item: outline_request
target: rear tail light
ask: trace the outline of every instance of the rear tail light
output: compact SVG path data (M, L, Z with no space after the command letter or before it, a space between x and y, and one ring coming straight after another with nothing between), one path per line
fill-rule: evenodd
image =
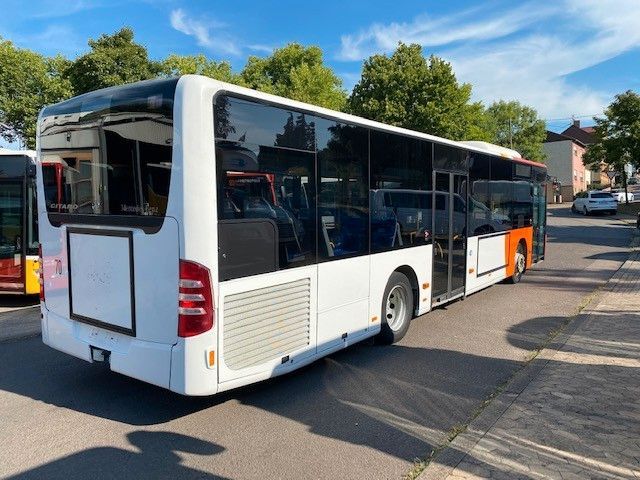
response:
M39 297L41 302L45 301L44 283L43 264L43 260L42 247L41 243L38 247L39 265L38 264L39 284Z
M214 325L214 314L213 295L209 270L205 267L195 262L180 260L179 269L178 336L183 337L189 337L197 335L212 329Z

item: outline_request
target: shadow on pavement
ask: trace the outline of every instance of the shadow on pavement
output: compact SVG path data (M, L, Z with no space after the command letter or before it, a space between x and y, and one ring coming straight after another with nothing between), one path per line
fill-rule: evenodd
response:
M111 447L91 448L51 462L8 478L13 480L44 479L95 478L177 479L223 478L183 466L178 452L210 456L223 452L224 448L210 442L179 434L163 431L154 432L148 431L136 431L126 435L129 442L140 450L139 452Z
M17 308L30 307L39 305L39 295L12 295L0 295L0 308Z
M476 405L521 365L517 362L475 356L453 351L395 346L381 347L365 343L356 345L288 375L211 397L186 397L113 373L97 365L90 365L44 346L39 339L29 339L22 342L4 344L0 350L0 364L5 364L6 374L0 375L0 389L58 406L102 418L139 426L159 424L219 405L232 399L307 425L311 432L352 443L364 445L410 461L415 457L424 455L444 438L442 434L461 418L466 418Z

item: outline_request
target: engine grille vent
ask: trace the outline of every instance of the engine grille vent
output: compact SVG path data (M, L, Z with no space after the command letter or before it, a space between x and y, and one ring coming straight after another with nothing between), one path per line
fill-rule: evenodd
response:
M224 360L229 369L238 370L283 357L296 350L309 344L310 340L310 279L306 278L278 285L226 296L224 300Z

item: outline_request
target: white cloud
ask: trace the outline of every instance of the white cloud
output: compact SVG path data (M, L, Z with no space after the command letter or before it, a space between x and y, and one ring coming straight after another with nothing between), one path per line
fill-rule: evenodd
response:
M640 0L564 0L549 7L541 7L540 2L502 11L466 11L453 16L436 18L421 16L408 23L383 25L375 24L359 34L343 36L339 58L347 60L359 60L372 53L393 51L398 41L421 44L450 61L459 80L471 83L474 88L474 98L489 103L500 99L520 101L536 108L542 117L551 118L600 113L615 92L608 92L598 88L575 84L568 75L594 66L640 46Z
M496 39L507 36L557 11L558 6L549 6L525 4L500 16L490 15L485 19L477 20L486 9L480 7L463 11L447 17L432 17L428 15L420 15L410 22L372 25L367 29L355 35L342 35L341 40L341 48L338 58L345 60L359 60L381 50L386 51L394 49L400 41L434 47L446 45L456 42L471 40L475 41Z
M198 45L220 53L234 55L239 55L240 51L234 40L221 30L226 26L220 23L211 21L207 22L199 20L189 16L181 9L176 9L171 12L170 17L171 26L178 31L187 35L192 36L196 39ZM215 35L215 40L212 36L212 31Z
M247 45L247 49L258 52L262 52L267 54L271 54L273 52L275 48L270 46L258 44L254 44L250 45Z

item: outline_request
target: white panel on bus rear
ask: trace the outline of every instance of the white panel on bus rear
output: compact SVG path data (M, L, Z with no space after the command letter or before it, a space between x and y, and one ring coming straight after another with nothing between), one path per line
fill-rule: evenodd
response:
M129 232L113 235L104 235L100 230L89 233L69 229L70 280L72 317L79 316L90 321L100 322L108 326L134 331L133 314L132 265Z

